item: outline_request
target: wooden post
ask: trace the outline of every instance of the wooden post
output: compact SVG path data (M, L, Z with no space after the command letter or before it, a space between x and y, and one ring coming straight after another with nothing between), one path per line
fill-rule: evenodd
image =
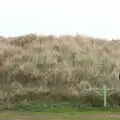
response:
M106 109L107 105L107 86L105 85L103 85L103 90L104 102L104 106Z

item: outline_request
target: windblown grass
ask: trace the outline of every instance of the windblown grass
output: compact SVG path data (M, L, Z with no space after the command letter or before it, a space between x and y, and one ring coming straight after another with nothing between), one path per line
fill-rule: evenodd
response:
M78 35L74 36L62 36L58 37L54 36L38 36L34 34L29 35L21 36L10 38L1 38L5 40L0 40L0 95L1 103L6 100L12 103L24 101L45 100L71 100L76 99L81 101L87 104L101 104L102 98L101 91L93 90L94 88L98 88L98 89L102 88L102 85L105 84L110 88L117 88L114 91L109 93L109 104L113 103L116 105L120 105L120 82L118 81L118 77L117 72L119 71L120 63L120 41L117 40L113 41L94 39L90 37L86 37ZM87 94L82 91L86 90L90 91Z

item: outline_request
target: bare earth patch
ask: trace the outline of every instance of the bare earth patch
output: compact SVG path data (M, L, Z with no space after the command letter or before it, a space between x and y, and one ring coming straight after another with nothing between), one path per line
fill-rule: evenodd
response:
M111 114L111 115L108 115L109 118L120 118L120 114ZM106 116L107 116L107 115Z

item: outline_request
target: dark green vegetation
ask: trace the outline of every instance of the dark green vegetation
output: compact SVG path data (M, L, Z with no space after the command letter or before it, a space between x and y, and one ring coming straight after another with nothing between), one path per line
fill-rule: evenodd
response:
M31 34L29 35L10 38L1 38L0 45L0 104L1 108L5 107L7 104L7 108L21 109L20 108L32 111L42 111L50 109L52 109L47 102L44 107L42 101L54 101L54 105L52 102L52 107L55 107L56 102L59 101L57 104L57 109L63 109L64 105L66 109L77 109L80 107L84 108L85 106L95 108L99 108L103 106L103 91L100 90L105 83L109 89L116 88L108 92L108 107L115 108L120 106L120 82L118 79L117 72L119 71L120 59L120 41L115 40L117 41L96 40L92 38L85 37L77 35L75 36L61 36L58 38L54 36L39 36ZM67 101L68 105L62 103L62 101ZM39 104L35 102L39 100ZM68 101L75 101L71 102Z
M5 104L1 109L1 110L5 109L3 110L19 111L40 112L49 112L58 113L73 112L78 112L93 111L93 112L96 111L94 112L98 111L98 112L100 111L109 112L107 111L112 112L120 112L120 108L114 108L110 107L104 108L101 104L101 107L97 107L85 104L80 103L80 101L58 101L60 102L56 101L58 102L54 101L37 101L33 102L28 102L24 104L14 104L10 106L12 107L8 109L7 106L5 108Z

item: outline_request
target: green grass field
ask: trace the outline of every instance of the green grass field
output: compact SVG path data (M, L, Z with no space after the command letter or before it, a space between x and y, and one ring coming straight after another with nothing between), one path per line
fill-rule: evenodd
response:
M120 108L114 108L110 107L106 108L101 107L94 108L96 107L83 106L78 102L72 101L54 102L48 101L50 102L43 102L37 101L39 102L33 102L26 104L14 104L13 108L8 109L4 106L3 108L1 105L0 114L0 120L120 120Z
M75 112L67 113L49 113L51 112L47 113L49 112L44 113L40 112L1 112L0 115L0 120L120 120L120 112L102 112L98 111L100 112L96 111L98 112L93 111L91 112L87 111L85 112L79 112L73 113Z

